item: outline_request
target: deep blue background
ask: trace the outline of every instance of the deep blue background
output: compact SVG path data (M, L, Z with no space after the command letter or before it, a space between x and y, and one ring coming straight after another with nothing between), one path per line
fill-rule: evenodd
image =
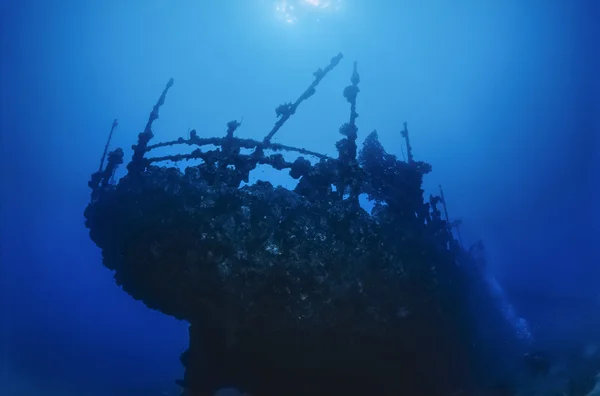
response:
M339 10L319 10L296 3L290 24L274 7L282 1L86 0L0 0L1 75L0 140L2 335L2 389L26 389L31 395L64 394L71 388L83 389L92 396L106 389L112 394L165 389L183 372L177 358L187 344L187 325L150 310L121 291L101 263L100 253L87 236L82 213L89 198L88 177L96 169L113 117L120 121L112 146L129 150L169 76L176 80L154 129L158 141L186 135L189 128L196 128L201 136L223 135L227 121L245 116L240 136L262 138L274 123L274 106L295 99L311 81L313 71L341 50L346 57L278 134L276 141L333 154L338 128L347 119L348 109L341 93L350 78L352 61L357 59L362 82L358 103L360 137L376 128L387 150L401 157L400 122L408 121L415 157L432 163L434 172L426 178L427 195L443 183L451 216L464 219L463 236L467 244L483 237L489 252L489 264L521 315L529 320L539 341L557 350L578 351L586 344L600 343L599 234L600 107L598 6L592 1L460 1L343 0ZM285 178L266 171L255 175L286 184Z

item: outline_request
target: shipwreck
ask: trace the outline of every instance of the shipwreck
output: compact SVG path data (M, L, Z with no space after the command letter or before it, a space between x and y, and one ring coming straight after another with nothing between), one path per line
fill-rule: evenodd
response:
M314 80L296 101L276 107L277 122L261 141L235 137L239 121L230 121L222 137L203 137L193 129L186 138L155 144L153 126L173 81L167 83L135 145L126 175L114 182L114 171L125 160L122 148L108 152L110 138L118 123L114 121L99 169L88 182L93 194L84 214L91 238L102 251L103 265L114 272L115 282L132 297L165 314L189 322L189 348L181 357L185 375L178 381L185 395L208 396L223 387L234 386L254 396L357 395L469 395L477 381L479 364L473 341L476 331L468 311L474 296L464 292L477 282L477 258L461 246L455 227L449 220L442 195L423 198L422 179L432 169L428 163L414 159L406 122L399 131L408 152L406 161L387 153L373 130L358 148L357 105L360 79L356 61L343 96L349 105L349 118L341 125L336 159L317 152L272 142L273 136L315 91L320 81L341 62L342 53L314 73ZM250 172L260 165L268 165L298 181L294 189L273 186L267 179L248 186ZM179 145L196 147L190 153L150 157L154 149ZM200 160L184 169L164 165L165 161ZM359 202L362 195L373 202L373 209L367 212ZM285 160L283 152L297 155L294 161ZM479 291L479 302L486 305L485 292Z

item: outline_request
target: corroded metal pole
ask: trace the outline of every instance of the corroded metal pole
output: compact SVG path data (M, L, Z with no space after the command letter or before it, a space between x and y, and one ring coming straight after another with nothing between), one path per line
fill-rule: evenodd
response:
M104 163L107 153L110 142L112 138L113 133L115 129L118 125L118 120L114 118L112 125L106 144L104 150L101 160L99 168L99 172L103 172L102 171L104 167Z
M461 246L462 246L462 240L460 232L460 222L459 220L452 223L449 220L449 218L444 193L441 185L439 185L441 201L443 206L446 223L449 225L450 229L452 228L456 228L457 234L458 239Z
M412 152L412 148L411 146L406 122L404 122L403 125L404 129L400 132L404 138L406 142L408 163L410 164L414 162Z
M172 86L174 82L172 77L168 82L157 102L154 106L152 112L151 112L145 128L143 132L139 133L138 138L138 143L132 147L134 152L131 162L128 164L127 168L130 173L135 172L139 172L144 169L145 165L144 160L144 156L147 150L148 142L152 139L154 135L151 128L153 123L159 116L159 109L164 103L168 91Z
M312 96L316 92L316 88L319 83L325 76L331 70L340 62L344 55L340 52L336 56L332 57L329 65L324 69L319 69L313 73L315 79L299 98L293 103L288 103L280 105L276 109L277 116L280 117L275 124L269 133L264 139L264 143L270 143L271 139L276 133L290 117L290 116L294 114L298 106L305 100Z

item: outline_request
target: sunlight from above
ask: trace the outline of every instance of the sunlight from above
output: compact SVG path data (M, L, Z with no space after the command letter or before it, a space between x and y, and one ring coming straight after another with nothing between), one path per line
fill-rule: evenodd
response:
M276 0L274 5L276 17L287 24L293 25L304 19L311 19L318 22L325 13L340 11L343 0Z

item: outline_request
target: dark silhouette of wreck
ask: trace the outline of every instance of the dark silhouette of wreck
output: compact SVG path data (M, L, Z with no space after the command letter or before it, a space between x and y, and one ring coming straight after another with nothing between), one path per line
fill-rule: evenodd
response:
M339 130L338 158L271 142L274 135L304 100L313 95L320 80L340 62L343 54L337 54L326 68L315 71L313 84L294 102L278 105L276 126L260 141L235 137L239 122L229 121L225 137L203 138L192 129L187 139L149 145L154 135L152 125L174 80L168 82L137 141L127 174L116 183L112 181L116 167L123 162L123 150L104 151L99 171L91 177L92 200L84 212L91 239L101 248L104 266L114 271L114 279L127 293L154 309L189 322L190 348L180 357L186 372L179 382L186 395L205 396L224 386L235 386L254 396L360 395L472 395L482 368L474 347L475 327L468 311L474 297L495 312L482 287L477 293L476 262L452 234L454 226L437 206L445 204L441 196L423 200L422 177L432 169L428 163L414 160L405 123L402 132L408 152L408 161L401 161L386 152L372 131L360 150L357 146L356 107L359 79L356 63L344 96L350 105L350 118ZM259 164L287 172L299 182L293 191L263 181L240 187ZM198 146L192 153L151 158L146 156L152 149L180 144ZM201 159L200 165L187 167L184 172L175 167L158 167L157 162ZM375 203L369 214L358 203L362 193ZM506 327L498 313L490 313L490 326ZM285 161L283 151L300 154L294 162ZM503 390L480 394L509 394Z

